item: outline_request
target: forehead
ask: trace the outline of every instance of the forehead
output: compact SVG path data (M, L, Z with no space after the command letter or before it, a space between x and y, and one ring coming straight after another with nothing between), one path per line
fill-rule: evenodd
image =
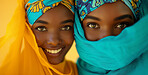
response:
M107 3L101 6L95 10L88 14L89 15L90 15L98 17L115 17L127 14L132 15L133 15L133 14L129 7L124 4L123 2L119 1L118 1L114 3Z
M57 21L67 19L67 18L72 19L73 18L73 14L68 8L61 4L56 7L49 10L41 16L38 20L51 21L52 22L53 21Z

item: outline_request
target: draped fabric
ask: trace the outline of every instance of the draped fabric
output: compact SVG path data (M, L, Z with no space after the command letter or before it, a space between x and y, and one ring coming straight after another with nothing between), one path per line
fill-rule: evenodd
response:
M140 16L144 16L148 14L148 7L147 3L148 5L148 0L141 0L141 4L139 9L141 14Z
M72 62L66 60L61 63L57 65L52 65L48 62L46 57L42 49L38 47L35 37L30 27L26 21L25 5L27 2L27 0L18 0L18 6L10 22L7 26L7 28L6 32L4 36L0 38L0 75L56 75L54 74L63 75L77 75L77 70L76 65Z
M148 20L147 9L148 9L146 5L147 1L148 0L141 0L142 3L140 7L139 6L140 12L142 12L143 13L139 21L133 25L124 29L118 36L109 36L97 41L88 41L85 37L83 29L81 23L81 17L78 15L80 15L78 11L75 12L75 25L74 30L75 35L76 47L80 57L77 62L77 64L78 70L80 75L147 75L148 67L147 62L148 64L148 41L146 37L148 37L148 23L147 18ZM87 1L89 0L85 0Z

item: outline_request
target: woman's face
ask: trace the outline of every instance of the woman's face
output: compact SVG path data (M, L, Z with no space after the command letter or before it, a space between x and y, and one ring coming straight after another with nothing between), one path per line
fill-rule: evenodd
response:
M63 61L66 54L70 48L72 44L74 39L73 34L74 34L73 31L74 16L72 12L67 8L64 6L60 4L60 5L54 8L49 10L44 14L36 21L32 27L32 29L35 35L38 45L38 46L42 48L45 54L46 55L49 62L49 63L53 64L57 64Z
M133 24L134 24L134 18L133 14L129 8L122 2L120 1L118 1L114 3L108 3L101 6L87 15L84 19L82 23L83 23L83 27L86 39L92 41L96 41L101 39L102 38L109 36L115 36L119 34L120 34L121 31L125 28Z

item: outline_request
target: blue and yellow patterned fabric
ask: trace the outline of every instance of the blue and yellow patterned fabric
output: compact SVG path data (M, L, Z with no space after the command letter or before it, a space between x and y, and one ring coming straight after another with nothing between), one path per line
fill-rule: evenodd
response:
M81 24L81 23L87 14L96 9L97 7L95 9L87 8L88 7L92 7L92 5L88 2L99 1L106 1L110 3L110 0L76 0L76 5L77 11L75 11L75 22L74 29L76 45L77 50L80 57L79 58L77 62L77 64L79 75L148 75L148 50L148 41L146 37L148 37L148 14L147 10L148 10L147 6L148 0L140 0L142 1L134 0L133 1L133 2L137 2L136 5L132 3L129 3L133 0L127 0L123 0L128 7L128 3L132 6L134 5L139 9L135 9L132 7L134 11L133 13L135 13L135 18L140 19L133 25L124 29L118 36L109 36L101 39L97 41L90 41L85 38L85 36L83 28ZM84 12L86 13L80 13L84 10L88 10ZM137 10L138 13L134 12ZM126 1L128 2L126 3L125 1ZM83 16L80 15L83 14ZM129 8L132 10L130 7Z
M112 3L118 1L116 0L75 0L75 5L79 13L79 14L81 21L85 18L87 14L88 14L99 7L106 3ZM136 19L137 18L138 19L140 17L138 11L139 13L139 7L141 2L139 1L141 0L122 0L131 10L133 13Z
M72 11L73 13L74 11L74 6L72 5L75 5L71 3L74 3L68 0L29 0L25 7L26 7L26 11L29 23L32 25L33 25L36 20L48 10L53 8L57 6L61 3L62 4Z

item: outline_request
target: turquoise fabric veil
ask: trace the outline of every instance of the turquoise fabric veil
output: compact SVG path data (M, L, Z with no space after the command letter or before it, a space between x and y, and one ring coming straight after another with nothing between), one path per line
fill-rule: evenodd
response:
M26 7L26 11L28 19L28 21L32 26L36 20L41 16L44 14L43 11L46 7L52 7L50 8L55 7L51 5L61 1L63 0L54 0L56 1L50 0L29 0L25 6Z
M91 64L95 66L103 68L109 70L115 70L124 66L128 64L144 52L147 50L143 48L147 48L148 44L148 40L146 39L145 39L148 35L148 33L144 33L147 32L148 32L148 22L146 20L143 22L138 22L134 25L125 29L117 36L109 36L102 39L98 41L89 41L85 39L84 32L81 26L79 18L76 16L75 17L75 22L76 20L75 29L75 35L76 47L81 58L85 61L86 61ZM76 13L74 14L77 15ZM143 23L142 25L140 24ZM141 31L142 29L142 33Z
M76 47L80 57L77 62L79 73L80 75L84 75L85 72L85 75L107 75L104 73L106 73L112 70L113 71L123 68L129 64L134 60L139 57L143 54L148 51L148 40L145 38L148 37L148 15L147 15L132 26L125 29L117 36L109 36L102 39L98 41L89 41L85 38L83 29L81 26L80 19L77 11L75 11L75 20L74 31L75 35ZM139 9L144 11L143 13L144 13L141 17L147 13L148 12L144 10L146 10L148 9L145 5L147 4L142 4L143 6ZM117 75L115 74L111 74L114 72L110 72L110 74L110 75ZM126 70L130 69L132 68L126 68ZM148 59L143 59L146 60L147 60L148 63ZM125 74L120 74L123 75L127 75ZM147 68L145 67L143 66L143 68Z

